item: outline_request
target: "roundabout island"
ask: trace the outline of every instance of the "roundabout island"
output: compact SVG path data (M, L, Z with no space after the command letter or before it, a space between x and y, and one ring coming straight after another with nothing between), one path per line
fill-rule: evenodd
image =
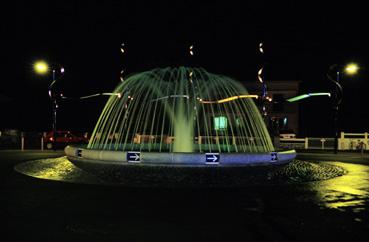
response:
M103 110L88 144L86 148L69 146L65 148L65 153L68 159L76 166L88 172L107 180L122 181L132 180L131 171L140 169L154 171L156 167L167 170L171 169L185 171L199 170L205 172L222 173L222 168L233 169L238 169L245 166L265 166L285 164L293 160L297 154L294 150L284 151L275 151L267 129L258 109L254 102L255 95L250 95L244 87L234 79L221 75L212 74L201 68L178 67L176 68L160 68L133 75L117 86L113 93L117 94L110 97Z

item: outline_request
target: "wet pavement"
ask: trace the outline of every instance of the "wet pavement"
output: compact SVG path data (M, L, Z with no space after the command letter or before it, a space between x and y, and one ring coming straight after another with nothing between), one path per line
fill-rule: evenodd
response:
M333 164L304 161L295 159L287 164L283 164L261 165L257 166L253 165L229 167L218 167L214 166L202 167L182 167L166 165L148 166L143 166L139 164L130 165L126 165L123 173L109 172L98 173L104 176L100 178L78 167L68 160L66 156L54 158L38 159L20 163L14 166L15 170L23 174L37 178L42 179L84 184L88 184L133 187L147 187L172 188L188 187L197 188L225 187L232 188L259 185L265 185L279 183L283 183L324 180L340 176L346 173L345 169L339 166Z
M136 188L90 184L77 184L46 180L26 176L15 171L13 166L28 160L42 159L49 156L57 156L63 153L37 152L0 151L0 172L1 178L0 216L3 223L1 241L310 241L367 241L369 237L369 162L366 157L361 157L356 154L345 154L343 162L342 156L312 154L300 155L300 159L314 160L321 159L324 163L344 168L347 174L333 179L310 182L290 182L282 184L251 184L243 188Z

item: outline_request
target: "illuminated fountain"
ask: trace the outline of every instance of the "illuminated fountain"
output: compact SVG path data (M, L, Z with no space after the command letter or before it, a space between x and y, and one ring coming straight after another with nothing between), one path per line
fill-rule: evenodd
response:
M253 164L266 164L285 163L294 159L296 155L295 151L276 152L261 116L253 100L258 96L248 94L247 90L238 82L226 76L211 74L200 68L177 67L173 68L156 69L133 75L118 85L114 92L118 94L110 97L97 123L89 143L86 148L68 146L65 150L68 159L81 168L94 172L107 168L122 170L128 167L137 166L198 167L204 167L241 166Z

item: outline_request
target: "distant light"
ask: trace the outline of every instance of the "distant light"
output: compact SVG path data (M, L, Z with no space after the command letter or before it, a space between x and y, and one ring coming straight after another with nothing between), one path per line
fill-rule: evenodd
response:
M350 75L356 74L357 73L359 68L357 64L353 63L348 64L345 68L345 72Z
M247 95L243 95L237 96L240 98L253 98L258 99L258 95L254 95L248 94Z
M193 45L191 45L189 49L190 51L190 55L193 56L194 54L193 49Z
M122 53L125 53L124 46L126 44L122 43L121 46L120 50L121 50Z
M257 100L258 96L259 95L250 95L248 94L246 95L232 96L230 97L218 100L210 101L205 101L201 99L199 101L202 103L206 104L223 103L232 101L237 99L250 98L256 98Z
M223 130L227 129L227 118L224 116L217 116L219 117L214 117L214 129L217 130Z
M227 102L238 99L240 97L236 96L234 96L220 100L217 101L217 103L222 103Z
M309 94L305 94L294 97L287 99L288 102L293 102L301 100L307 98L314 96L326 96L330 97L332 95L329 93L307 93Z
M259 51L262 53L264 53L263 47L263 43L261 42L259 45Z
M34 68L35 72L39 74L45 74L47 73L49 68L47 63L44 61L37 61L36 63L35 61Z
M120 81L123 82L124 80L123 76L124 70L121 70L120 75Z
M262 75L263 69L262 67L258 72L258 78L261 84L262 83L263 83Z
M63 74L65 72L65 68L63 67L61 67L60 72Z

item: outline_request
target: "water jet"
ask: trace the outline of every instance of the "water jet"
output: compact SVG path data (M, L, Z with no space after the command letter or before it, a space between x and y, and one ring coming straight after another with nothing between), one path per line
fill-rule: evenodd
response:
M297 156L294 150L276 152L274 148L268 132L260 113L253 100L257 96L249 94L242 84L227 76L212 74L201 68L180 67L174 68L168 68L155 69L132 75L119 84L113 92L118 94L110 97L105 106L96 125L87 147L75 147L69 146L65 148L66 157L77 166L88 171L102 175L108 170L117 172L125 170L131 167L155 166L176 167L203 167L211 169L215 167L238 167L254 165L286 164Z

